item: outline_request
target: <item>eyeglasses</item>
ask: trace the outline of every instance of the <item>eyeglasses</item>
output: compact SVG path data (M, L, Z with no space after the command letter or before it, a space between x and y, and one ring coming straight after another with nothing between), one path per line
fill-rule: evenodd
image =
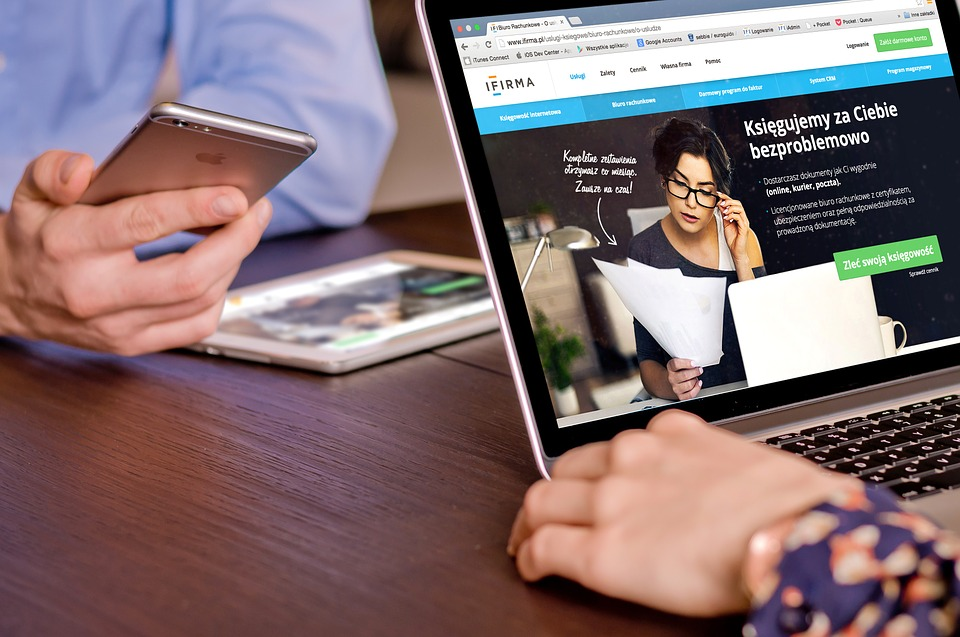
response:
M686 200L692 192L693 193L697 204L706 208L715 208L719 202L719 196L715 193L699 189L694 189L684 182L670 178L665 179L667 191L676 198Z

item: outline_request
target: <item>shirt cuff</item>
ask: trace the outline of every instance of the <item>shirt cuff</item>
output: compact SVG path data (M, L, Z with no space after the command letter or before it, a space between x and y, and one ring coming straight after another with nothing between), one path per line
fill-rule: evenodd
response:
M878 635L885 629L891 634L954 634L960 605L955 599L960 588L955 568L960 552L960 541L925 518L902 510L896 497L886 490L861 487L842 492L800 517L784 542L784 557L759 588L743 632L744 636L831 635L846 630L858 635Z

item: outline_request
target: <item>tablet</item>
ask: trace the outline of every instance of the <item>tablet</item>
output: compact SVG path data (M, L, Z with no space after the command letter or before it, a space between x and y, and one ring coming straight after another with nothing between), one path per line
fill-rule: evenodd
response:
M253 361L304 368L333 374L344 372L497 329L498 323L480 260L408 251L394 251L233 290L228 295L218 329L212 336L191 347L198 351Z

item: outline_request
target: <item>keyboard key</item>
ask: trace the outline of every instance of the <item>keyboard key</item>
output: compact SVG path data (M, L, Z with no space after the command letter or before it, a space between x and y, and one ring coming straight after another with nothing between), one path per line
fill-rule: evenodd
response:
M881 411L872 413L867 415L867 418L872 421L881 421L898 416L903 415L900 410L894 409L888 409Z
M923 441L932 438L939 437L939 433L928 429L924 427L920 427L898 432L889 437L895 441L898 446L915 442Z
M894 483L899 482L900 478L889 478L885 475L878 472L877 472L866 475L859 476L860 479L871 484L881 485L889 482Z
M933 423L950 418L954 415L948 414L936 409L931 408L914 412L910 417L911 420L919 421L920 420L925 423Z
M960 422L953 420L947 420L931 424L925 428L945 434L949 434L960 433Z
M899 430L912 428L924 424L924 421L920 420L915 420L908 416L900 416L885 421Z
M829 444L834 446L860 440L863 436L852 436L848 433L835 430L814 436L815 441Z
M884 475L891 479L910 479L927 473L931 473L931 470L924 467L917 463L908 463L881 470Z
M940 455L920 460L917 463L924 469L943 470L955 467L960 465L960 455L942 454Z
M940 473L929 474L922 477L921 484L929 485L941 489L952 489L960 485L960 466Z
M896 448L913 442L917 442L924 439L916 437L905 437L901 435L904 432L896 432L874 437L869 439L864 443L874 445L876 449L883 449L883 450Z
M783 443L792 441L802 437L798 432L790 432L788 433L784 433L774 437L766 439L764 442L769 445L778 446Z
M939 409L942 413L955 416L960 415L960 404L947 404L945 405L940 405Z
M870 459L881 461L885 464L890 465L895 465L913 460L915 459L915 456L896 450L887 450L870 454Z
M863 425L848 428L846 432L851 435L863 437L870 437L892 432L898 430L896 425L888 421L877 423L870 423Z
M868 455L854 460L839 462L830 468L836 471L856 476L862 476L879 470L885 468L885 464L880 461L874 461Z
M938 492L940 489L931 485L927 485L917 481L907 481L892 485L889 488L900 497L909 500L915 499Z
M838 428L833 425L829 424L825 424L801 430L801 434L804 436L814 436L824 432L833 431Z
M819 450L808 454L804 457L820 465L830 465L841 461L850 460L851 456L846 453L843 448L831 448Z
M906 464L895 467L888 467L866 474L859 476L860 479L872 484L884 484L895 483L907 480L911 480L925 472L918 465L912 464Z
M780 446L781 449L787 451L800 455L804 455L823 448L830 446L828 443L823 443L812 440L801 439L791 442L785 443Z
M941 397L930 400L929 402L935 405L943 405L960 402L960 395L953 394Z
M838 446L839 448L845 451L849 456L854 458L885 449L884 447L872 444L871 441L858 441Z
M939 454L953 450L950 446L939 443L940 439L934 439L911 444L899 448L900 452L916 457L927 456L935 454Z
M834 423L836 427L843 429L850 427L860 425L869 424L873 422L866 418L861 416L862 417L857 417L840 421Z
M960 435L953 435L926 441L929 444L936 446L940 449L946 451L960 451Z
M933 405L929 402L920 402L900 407L900 411L909 414L913 412L933 407Z

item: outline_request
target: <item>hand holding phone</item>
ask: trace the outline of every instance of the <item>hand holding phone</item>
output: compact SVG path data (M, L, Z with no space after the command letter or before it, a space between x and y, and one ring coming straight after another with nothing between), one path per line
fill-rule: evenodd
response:
M0 217L0 334L54 340L86 348L131 355L191 344L215 331L228 288L243 258L256 246L272 214L271 204L262 196L313 152L317 144L310 135L175 104L160 104L153 108L95 172L90 156L50 150L29 164L15 193L9 213ZM209 236L183 253L140 262L133 248L179 231L200 227L217 227Z

